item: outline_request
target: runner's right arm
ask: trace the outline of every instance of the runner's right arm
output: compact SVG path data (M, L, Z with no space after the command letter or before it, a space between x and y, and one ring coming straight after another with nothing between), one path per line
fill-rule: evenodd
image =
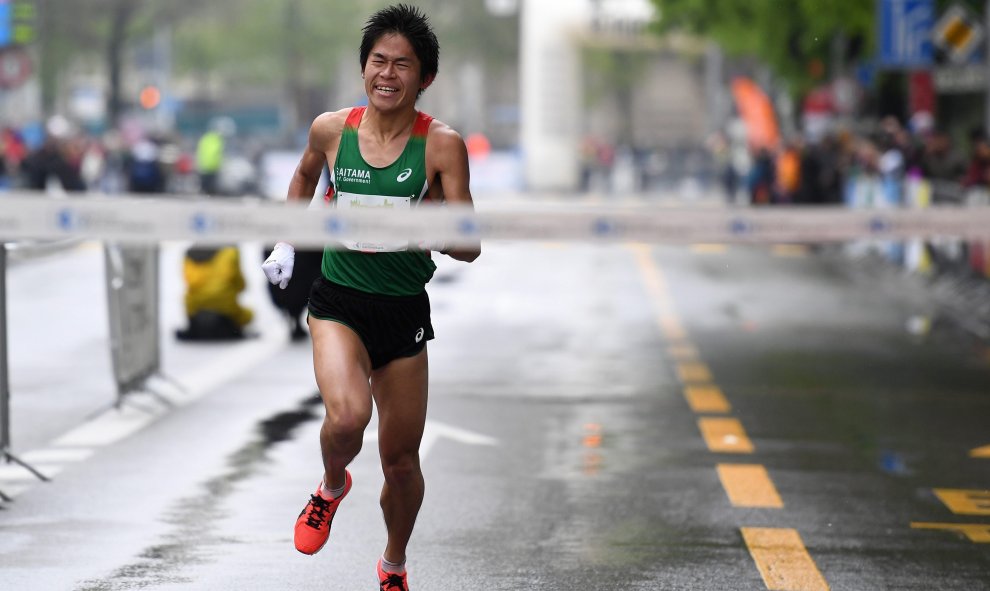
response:
M314 120L310 128L306 147L290 181L287 194L287 201L305 200L308 202L312 199L321 177L324 167L331 155L335 155L349 108L340 111L323 113Z
M325 113L317 117L311 125L307 145L290 181L287 194L287 201L311 200L318 185L329 154L335 154L348 109L332 113ZM262 269L271 283L285 289L291 279L294 267L295 250L291 243L280 241L275 246L272 252L262 265Z

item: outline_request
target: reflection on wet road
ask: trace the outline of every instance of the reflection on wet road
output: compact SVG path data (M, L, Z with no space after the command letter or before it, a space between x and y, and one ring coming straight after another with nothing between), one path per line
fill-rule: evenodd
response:
M443 263L430 290L437 338L430 343L431 395L429 446L423 458L428 493L409 552L412 589L435 591L461 589L728 590L990 590L990 389L990 364L985 347L944 321L921 287L902 277L865 277L849 270L841 255L796 247L676 247L492 244L475 267ZM292 550L291 524L319 476L320 400L314 396L309 345L287 345L271 357L128 438L98 450L59 474L53 486L36 485L0 511L0 580L16 589L342 589L373 588L374 565L385 541L378 500L382 479L375 446L367 443L353 466L354 490L335 518L332 540L316 558ZM908 330L919 314L931 319L929 332ZM48 558L52 547L60 550L57 565Z

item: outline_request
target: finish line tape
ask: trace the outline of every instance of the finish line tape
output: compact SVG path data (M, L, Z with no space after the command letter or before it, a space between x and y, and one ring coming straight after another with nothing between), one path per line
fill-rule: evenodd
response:
M467 245L483 240L671 243L807 243L945 237L973 240L990 238L990 207L941 206L922 209L850 209L838 207L789 207L682 209L662 207L579 206L568 202L548 208L547 204L479 205L476 211L459 206L421 207L413 210L308 208L303 204L242 199L193 200L176 197L54 197L14 191L0 196L0 236L3 240L80 238L129 242L152 242L176 240L221 244L242 241L288 241L298 246L320 246L338 241L443 240L449 245Z

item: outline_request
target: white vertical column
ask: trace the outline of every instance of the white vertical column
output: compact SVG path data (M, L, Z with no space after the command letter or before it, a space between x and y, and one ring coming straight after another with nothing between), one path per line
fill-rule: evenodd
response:
M521 18L521 138L526 186L530 190L575 190L579 179L579 161L578 154L581 131L582 84L580 48L576 39L577 34L587 26L591 11L589 0L524 0Z

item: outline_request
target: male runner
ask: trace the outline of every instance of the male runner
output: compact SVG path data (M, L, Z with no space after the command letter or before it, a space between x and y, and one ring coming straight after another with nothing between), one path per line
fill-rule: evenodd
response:
M468 263L478 258L481 248L447 249L443 244L353 243L325 248L321 273L310 293L309 315L316 379L327 411L320 436L324 476L295 524L295 546L301 553L314 554L326 543L334 513L351 488L351 474L345 469L361 449L364 430L371 420L373 400L379 414L379 448L385 480L380 500L388 535L386 548L377 565L381 591L407 591L406 550L425 491L418 451L425 425L428 380L427 341L434 338L426 286L436 267L431 258L431 249ZM418 9L401 4L378 11L365 23L360 58L368 106L320 114L311 125L307 146L288 188L289 199L312 199L325 162L332 164L336 207L415 207L424 202L472 204L466 146L461 137L446 125L415 109L417 97L432 83L438 70L439 45L427 18ZM263 265L270 282L285 286L293 270L293 246L281 241Z

